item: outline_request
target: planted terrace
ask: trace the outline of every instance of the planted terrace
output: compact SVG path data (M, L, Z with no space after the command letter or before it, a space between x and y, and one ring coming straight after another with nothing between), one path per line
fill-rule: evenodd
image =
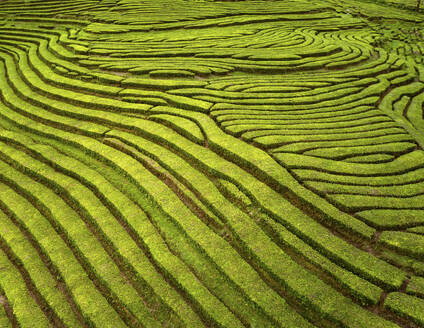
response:
M384 3L364 3L356 1L189 1L89 0L79 1L3 0L0 4L0 327L347 327L424 327L424 39L424 15Z

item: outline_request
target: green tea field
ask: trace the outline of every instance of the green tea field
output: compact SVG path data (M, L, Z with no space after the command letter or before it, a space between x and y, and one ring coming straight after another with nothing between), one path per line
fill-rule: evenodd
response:
M0 327L87 327L110 328L200 327L371 328L424 328L424 2L416 12L417 0L25 0L0 0Z

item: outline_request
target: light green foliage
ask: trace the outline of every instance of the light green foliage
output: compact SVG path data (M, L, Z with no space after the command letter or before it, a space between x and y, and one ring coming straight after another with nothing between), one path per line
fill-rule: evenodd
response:
M36 251L26 238L24 234L19 230L7 216L1 213L0 228L1 233L0 240L10 246L10 254L14 254L15 258L15 265L22 266L21 270L27 273L31 281L40 293L43 302L49 305L54 311L50 316L58 317L63 324L69 327L79 327L80 325L66 299L56 287L58 283L54 274L48 271ZM6 186L1 187L8 189Z
M424 125L423 116L424 92L424 16L409 2L394 0L256 1L170 0L78 0L54 1L9 0L0 2L0 326L43 327L330 327L367 328L371 327L422 326L424 258Z
M398 231L386 231L382 233L378 243L382 243L390 247L398 250L402 253L415 257L421 260L424 259L424 237L419 235Z
M3 327L7 328L11 328L12 326L12 325L7 315L3 306L1 307L0 308L0 325ZM5 303L6 301L6 299L3 295L2 297L2 303Z
M4 293L9 301L13 306L15 316L21 327L41 326L48 327L49 323L48 318L43 313L35 301L31 296L22 277L17 269L9 260L4 252L0 250L0 264L2 269L2 273L0 277L0 288L5 291Z
M418 296L423 296L424 294L424 278L422 277L416 276L412 276L410 280L406 289L407 293Z
M422 299L412 296L407 295L400 293L390 293L385 302L385 307L386 307L397 313L401 316L409 319L421 326L424 325L424 313L422 310L424 305L424 301Z

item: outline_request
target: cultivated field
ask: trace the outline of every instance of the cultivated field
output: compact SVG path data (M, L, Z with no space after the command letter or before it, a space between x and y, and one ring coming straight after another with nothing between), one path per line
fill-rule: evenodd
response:
M416 1L300 0L238 1L180 0L0 0L0 327L288 327L412 328L424 326L424 13L414 12Z

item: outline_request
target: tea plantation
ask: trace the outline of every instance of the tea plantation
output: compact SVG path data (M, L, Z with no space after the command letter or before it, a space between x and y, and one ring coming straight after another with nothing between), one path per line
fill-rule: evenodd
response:
M424 327L424 10L415 12L416 0L257 0L235 1L193 0L1 0L0 5L0 327L136 327L240 327L409 328Z

